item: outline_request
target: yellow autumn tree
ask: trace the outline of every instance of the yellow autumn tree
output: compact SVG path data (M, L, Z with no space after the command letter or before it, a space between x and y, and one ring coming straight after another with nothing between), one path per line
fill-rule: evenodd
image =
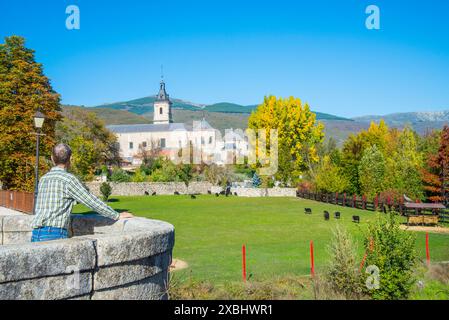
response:
M248 122L248 129L265 129L267 134L266 139L266 143L267 153L270 153L271 142L269 137L271 129L276 129L278 133L278 170L274 177L285 185L292 185L298 181L301 174L310 169L314 163L318 163L317 145L323 141L324 135L323 131L324 125L316 121L316 114L312 112L307 104L302 103L300 99L292 97L285 99L272 96L264 97L264 101L250 116ZM256 154L260 157L261 151L256 144Z

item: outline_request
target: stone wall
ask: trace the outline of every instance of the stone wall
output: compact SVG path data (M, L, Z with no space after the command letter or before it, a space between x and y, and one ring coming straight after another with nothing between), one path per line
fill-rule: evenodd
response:
M236 192L237 196L246 197L296 197L296 188L245 188L239 187L237 188L231 188L232 195Z
M209 192L213 194L223 192L223 188L219 186L215 186L208 182L191 182L188 187L184 183L176 182L158 183L148 182L132 183L134 182L124 183L114 183L110 182L112 189L112 195L121 196L132 196L145 195L146 191L150 196L154 191L158 195L172 195L176 192L183 194L208 194ZM232 194L237 193L238 196L247 197L262 197L266 196L271 197L296 197L296 188L248 188L238 187L236 188L231 188ZM90 182L86 184L90 191L97 196L101 196L100 188L101 184L100 182Z
M125 196L134 196L145 195L146 192L151 195L154 191L158 195L172 195L176 192L183 194L206 194L212 189L212 184L208 182L191 182L188 187L182 182L168 182L164 183L146 182L128 182L116 183L110 182L112 189L112 195ZM100 189L101 183L99 182L90 182L85 184L96 197L101 195Z
M116 221L96 215L73 216L69 232L73 237L68 239L36 243L30 243L31 232L30 225L32 216L0 216L0 300L5 299L167 299L168 277L174 243L174 229L172 225L161 221L138 218Z

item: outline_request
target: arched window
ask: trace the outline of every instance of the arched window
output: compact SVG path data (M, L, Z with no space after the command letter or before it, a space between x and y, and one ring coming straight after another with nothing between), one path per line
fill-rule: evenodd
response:
M163 109L162 106L159 110L160 114L163 114Z

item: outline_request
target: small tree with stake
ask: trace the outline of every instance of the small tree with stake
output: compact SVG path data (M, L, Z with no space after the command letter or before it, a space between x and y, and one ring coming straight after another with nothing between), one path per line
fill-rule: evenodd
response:
M103 201L107 202L110 195L111 195L112 189L109 183L105 182L103 182L100 187L100 191L102 195Z

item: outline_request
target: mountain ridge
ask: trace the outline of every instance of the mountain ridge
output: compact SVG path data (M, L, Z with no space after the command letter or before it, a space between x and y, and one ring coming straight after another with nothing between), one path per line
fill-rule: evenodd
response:
M171 98L173 109L181 109L193 111L203 111L221 113L244 114L249 114L257 108L258 104L246 105L242 105L230 102L221 102L207 105L207 104L194 103L192 102L176 98ZM143 115L153 111L153 104L156 99L156 95L125 101L99 105L89 108L108 108L118 110L125 110L138 115ZM317 116L317 120L344 120L351 121L351 119L346 118L331 114L313 111Z

